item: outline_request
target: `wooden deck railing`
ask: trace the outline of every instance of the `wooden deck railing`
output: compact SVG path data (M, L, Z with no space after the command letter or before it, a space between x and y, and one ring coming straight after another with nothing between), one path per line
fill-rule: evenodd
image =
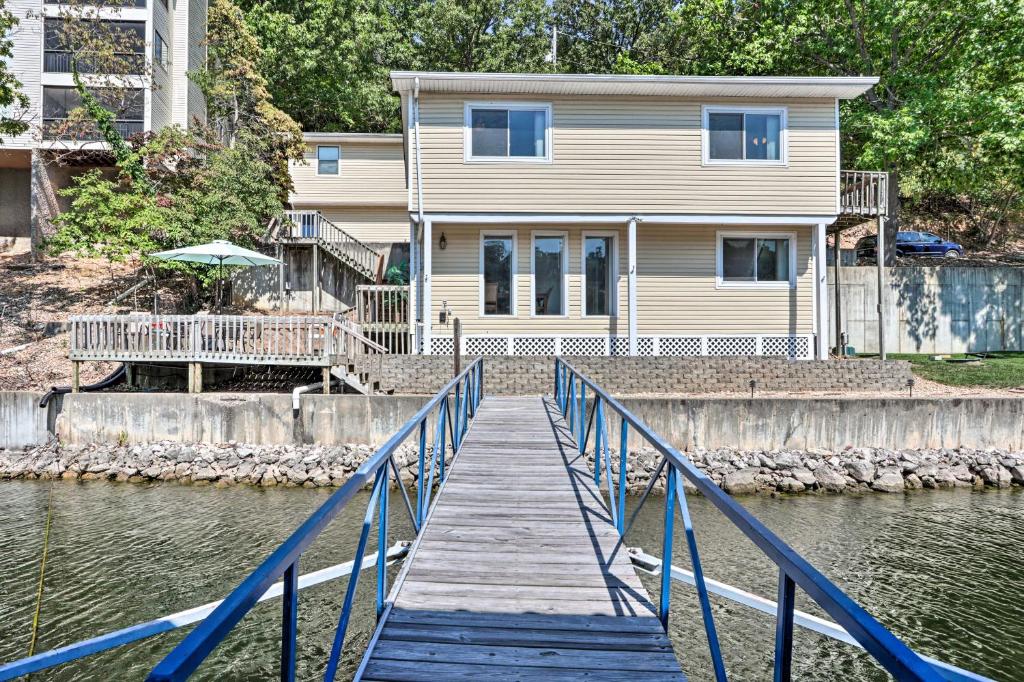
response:
M181 362L219 362L237 364L260 364L326 366L333 364L341 348L333 333L335 324L330 317L297 317L213 315L83 315L71 317L69 358L73 360L138 361L157 360Z
M356 311L358 324L365 335L383 345L393 354L408 354L412 352L412 332L410 324L410 288L406 285L359 285L357 289Z
M887 215L888 203L888 174L883 172L843 170L840 173L840 210L842 214L850 215L871 216Z

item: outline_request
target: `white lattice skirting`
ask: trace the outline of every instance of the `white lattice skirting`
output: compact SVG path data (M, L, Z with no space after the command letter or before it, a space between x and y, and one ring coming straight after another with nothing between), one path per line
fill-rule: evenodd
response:
M752 334L746 335L642 336L637 338L638 356L698 357L703 356L757 356L808 359L813 358L813 335L767 335ZM628 356L628 339L623 337L593 336L519 335L487 336L470 335L462 337L462 355L509 355ZM436 355L452 355L454 346L452 337L432 337L431 352Z

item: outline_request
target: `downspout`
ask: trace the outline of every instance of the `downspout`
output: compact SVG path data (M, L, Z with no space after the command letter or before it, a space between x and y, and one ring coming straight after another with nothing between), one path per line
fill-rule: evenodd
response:
M418 76L414 79L412 104L413 108L414 156L416 179L417 205L417 233L421 234L424 226L424 206L421 155L420 120L419 94L420 80ZM416 341L419 346L423 337L423 329L421 325L430 324L429 311L424 310L424 292L427 286L426 278L428 274L424 270L422 285L418 287L418 300L414 303L420 320L416 327ZM422 270L423 256L419 252L417 259L417 268ZM430 244L424 243L423 250L430 248ZM427 350L421 347L420 352Z
M413 120L414 124L416 180L417 188L417 203L418 223L422 227L424 219L424 208L420 138L419 88L420 84L419 77L414 77L413 103L414 113Z

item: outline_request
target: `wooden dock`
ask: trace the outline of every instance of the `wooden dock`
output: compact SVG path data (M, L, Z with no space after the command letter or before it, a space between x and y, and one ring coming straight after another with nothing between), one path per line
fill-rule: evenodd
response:
M648 681L685 679L649 597L632 567L591 474L556 406L540 398L489 398L484 400L423 532L392 591L393 605L379 625L356 679L366 680L618 680L632 678Z

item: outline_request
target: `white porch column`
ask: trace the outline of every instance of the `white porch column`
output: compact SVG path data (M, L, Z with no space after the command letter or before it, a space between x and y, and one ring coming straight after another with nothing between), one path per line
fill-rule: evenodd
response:
M814 238L815 288L814 304L817 312L815 316L815 330L817 338L817 350L816 355L818 359L829 359L829 310L827 288L827 270L826 249L827 245L826 232L826 224L820 223L816 225Z
M627 231L627 276L628 285L627 289L628 305L628 351L630 356L636 356L638 352L637 325L637 305L636 240L636 232L637 222L634 218L629 220Z
M408 319L412 340L413 353L419 352L420 332L417 323L419 319L419 299L417 251L417 242L418 238L417 225L414 221L410 220L409 237L409 296Z
M422 295L423 307L422 313L423 319L422 333L423 345L423 354L431 354L432 311L431 296L432 268L432 251L433 247L432 236L432 222L428 219L423 222L422 245L423 291Z

